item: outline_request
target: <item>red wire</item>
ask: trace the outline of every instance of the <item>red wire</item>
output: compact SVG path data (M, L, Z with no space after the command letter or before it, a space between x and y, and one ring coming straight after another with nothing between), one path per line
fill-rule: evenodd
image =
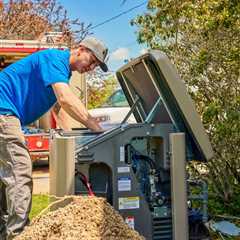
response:
M83 180L86 187L87 187L89 197L90 196L95 196L94 192L92 190L91 185L88 180L87 178L83 173L79 172L82 177L82 181Z

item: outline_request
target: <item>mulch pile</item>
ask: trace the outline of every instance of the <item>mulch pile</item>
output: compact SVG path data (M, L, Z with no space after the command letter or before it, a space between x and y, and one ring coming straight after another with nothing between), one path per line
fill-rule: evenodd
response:
M64 207L35 218L30 225L26 227L24 231L13 240L91 240L143 240L144 238L126 224L121 216L112 207L105 199L96 197L74 197L70 203Z

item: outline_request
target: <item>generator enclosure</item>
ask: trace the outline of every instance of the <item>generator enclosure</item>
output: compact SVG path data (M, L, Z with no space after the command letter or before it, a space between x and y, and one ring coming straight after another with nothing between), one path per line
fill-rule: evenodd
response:
M52 134L50 166L50 194L61 196L69 194L89 194L89 183L95 195L104 197L122 216L128 225L133 228L146 238L156 240L160 239L171 240L203 239L200 232L199 237L191 233L195 231L196 218L199 225L207 220L207 185L202 181L190 181L187 176L186 163L193 160L204 162L213 157L211 145L203 127L201 120L195 109L194 104L187 92L184 84L173 65L165 54L156 50L152 50L147 53L129 62L117 71L116 76L125 94L131 108L128 114L120 125L102 133L91 132L87 129L81 129L70 131L59 131ZM202 200L202 207L197 213L187 204L192 198ZM201 187L201 194L193 197L189 192L189 185L193 182ZM131 114L134 114L137 123L127 125L126 121Z

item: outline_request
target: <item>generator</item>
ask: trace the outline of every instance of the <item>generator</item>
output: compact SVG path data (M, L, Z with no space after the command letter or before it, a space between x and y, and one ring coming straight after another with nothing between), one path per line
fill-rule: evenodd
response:
M87 129L79 129L71 131L56 131L52 133L50 165L50 194L61 196L72 194L80 195L86 194L104 197L122 216L128 225L136 230L148 240L169 240L208 239L208 234L203 224L208 220L207 209L207 184L201 180L189 179L186 169L187 162L192 160L205 162L214 156L211 145L192 101L186 90L184 83L180 78L174 66L163 52L156 50L152 50L129 62L117 71L116 75L131 108L129 112L120 125L101 133L93 132ZM200 192L196 195L192 195L189 189L191 184L199 186ZM136 123L127 124L127 120L132 113L136 117ZM200 201L200 208L192 209L191 202L196 200Z

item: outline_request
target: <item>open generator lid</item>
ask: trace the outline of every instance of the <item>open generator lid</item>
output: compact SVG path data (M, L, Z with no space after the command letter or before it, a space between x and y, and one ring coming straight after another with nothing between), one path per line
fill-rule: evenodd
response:
M195 109L194 103L188 94L184 83L180 78L175 68L168 58L163 52L156 50L152 50L147 53L131 61L119 69L116 74L119 82L132 109L137 122L142 123L172 123L176 129L177 132L184 132L186 135L186 141L188 153L190 152L191 159L205 161L213 157L213 151L208 136L207 136L200 118Z

